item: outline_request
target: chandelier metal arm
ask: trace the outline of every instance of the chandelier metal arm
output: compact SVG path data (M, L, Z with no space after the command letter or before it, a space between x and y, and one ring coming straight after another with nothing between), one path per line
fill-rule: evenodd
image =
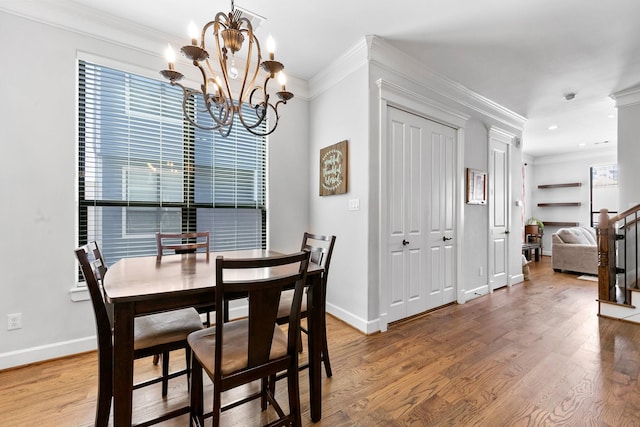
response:
M218 89L218 92L211 95L208 90L210 82L215 83L212 79L207 78L206 70L204 68L199 62L194 60L193 63L200 71L202 76L203 82L201 86L201 91L190 90L186 93L184 86L183 89L184 96L183 109L186 115L186 95L197 94L201 94L203 102L207 111L211 117L216 123L218 127L231 126L233 122L233 106L226 97L221 88ZM215 113L212 109L212 104L218 107L219 112ZM208 129L211 127L205 126L197 126L203 129ZM224 117L220 118L220 117L224 111Z
M261 88L257 87L251 93L249 105L251 106L256 115L256 120L251 123L245 120L245 116L242 108L242 104L239 105L238 111L238 117L240 121L245 128L252 133L257 135L258 133L254 132L253 130L262 124L266 118L268 109L270 105L268 101L268 95L263 102L254 104L250 101L254 93ZM276 124L277 127L277 121Z
M219 130L225 128L231 129L233 122L233 114L229 112L228 108L220 108L218 113L212 110L209 105L205 102L206 110L215 123L213 126L207 126L198 122L194 119L192 111L194 106L189 103L190 97L201 95L204 100L205 95L200 91L188 88L176 81L172 81L171 85L180 87L183 92L183 97L182 106L184 118L192 125L204 130ZM224 117L219 117L224 114Z

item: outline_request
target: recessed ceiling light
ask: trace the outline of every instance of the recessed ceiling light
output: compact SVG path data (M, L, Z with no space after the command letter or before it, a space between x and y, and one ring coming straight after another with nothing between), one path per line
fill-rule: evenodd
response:
M576 94L574 93L568 93L564 95L565 100L573 100L575 98Z
M609 116L608 114L608 118L615 118L615 115L614 114L610 114Z
M578 146L581 147L586 147L587 144L585 143L579 143Z
M554 130L558 129L558 125L550 125L548 128L548 130Z

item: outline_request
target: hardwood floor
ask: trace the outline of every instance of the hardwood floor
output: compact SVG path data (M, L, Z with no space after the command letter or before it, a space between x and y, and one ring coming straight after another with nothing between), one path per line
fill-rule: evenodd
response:
M386 333L365 336L333 318L328 319L329 345L334 376L323 380L323 420L315 424L310 421L308 410L308 378L305 370L301 375L301 396L304 426L631 426L640 426L640 393L638 382L640 355L640 325L597 317L597 283L577 279L576 275L553 273L548 256L531 265L531 280L460 305L452 305L419 317L392 325ZM48 425L63 426L89 426L93 421L97 378L96 353L90 353L0 372L0 426ZM161 400L159 387L135 392L134 417L139 419L183 402L187 395L185 377L173 380L166 400ZM259 402L225 412L221 424L235 426L256 425L267 420L271 414L259 414ZM152 375L155 370L149 358L136 361L136 376ZM188 425L187 417L181 417L163 425L169 426ZM170 360L178 367L183 361L182 354L174 354ZM277 384L281 395L286 389L286 382Z

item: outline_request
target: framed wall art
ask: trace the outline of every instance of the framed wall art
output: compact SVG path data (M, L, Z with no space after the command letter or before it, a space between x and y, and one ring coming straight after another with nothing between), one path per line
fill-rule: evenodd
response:
M320 153L319 196L324 196L342 194L346 193L348 189L348 144L346 140L338 143L321 149Z
M487 193L486 172L468 168L466 170L466 203L469 204L486 205L487 201Z

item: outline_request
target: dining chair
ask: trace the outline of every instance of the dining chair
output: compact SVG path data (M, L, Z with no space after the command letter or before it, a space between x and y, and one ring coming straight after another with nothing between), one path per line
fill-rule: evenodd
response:
M134 322L134 359L152 356L156 354L163 354L162 376L132 385L134 389L162 382L162 397L166 396L168 391L168 380L184 374L189 378L191 353L186 341L187 335L203 327L196 309L190 308L137 317ZM109 306L102 287L102 280L107 271L102 254L96 242L92 242L75 250L92 302L97 332L99 375L98 397L95 420L95 426L107 426L113 393L113 318L109 311ZM186 369L177 372L169 373L169 351L185 348L186 358ZM145 424L149 425L166 419L168 415L166 414ZM187 411L172 414L176 416Z
M195 253L199 249L204 249L206 254L206 260L209 261L210 243L210 234L208 230L201 232L173 233L168 233L156 232L157 262L161 262L163 256L165 251L172 251L176 254ZM211 326L211 317L210 313L215 310L215 306L210 305L201 306L195 307L198 312L205 315L207 319L203 322L206 327ZM158 358L154 357L153 363L158 364Z
M264 412L270 404L280 419L269 425L301 425L301 416L299 391L298 346L300 312L309 257L309 251L303 251L293 254L264 258L236 259L216 257L215 303L219 307L224 307L224 300L246 297L248 302L248 317L225 322L223 310L216 311L216 325L190 334L187 339L193 355L190 394L191 416L196 425L202 425L205 417L213 416L213 427L220 426L220 412L261 397L261 407ZM290 319L287 332L276 323L278 303L282 292L286 288L293 289L294 293L290 308ZM257 380L261 381L260 390L224 406L221 403L221 393ZM276 374L285 371L288 379L288 395L289 413L285 414L274 395ZM213 412L205 416L203 412L203 369L213 383Z
M322 330L322 345L321 352L327 378L332 376L332 371L329 357L325 316L326 310L326 294L328 274L336 236L332 235L322 235L305 232L302 239L301 250L308 250L310 253L310 261L323 267L324 272L321 279L323 287L322 301L318 302L322 310L322 324L320 329ZM291 300L293 296L292 291L285 291L279 305L278 314L278 324L282 325L289 322L290 313L289 310ZM301 318L308 318L307 303L307 299L303 298L301 313ZM300 330L308 335L308 331L301 326ZM306 368L309 364L304 364L301 368ZM300 346L302 342L300 339Z
M210 244L210 234L208 230L203 232L169 233L156 232L157 256L157 261L161 261L165 250L169 250L176 254L189 253L194 253L201 248L205 250L207 262L209 260Z

